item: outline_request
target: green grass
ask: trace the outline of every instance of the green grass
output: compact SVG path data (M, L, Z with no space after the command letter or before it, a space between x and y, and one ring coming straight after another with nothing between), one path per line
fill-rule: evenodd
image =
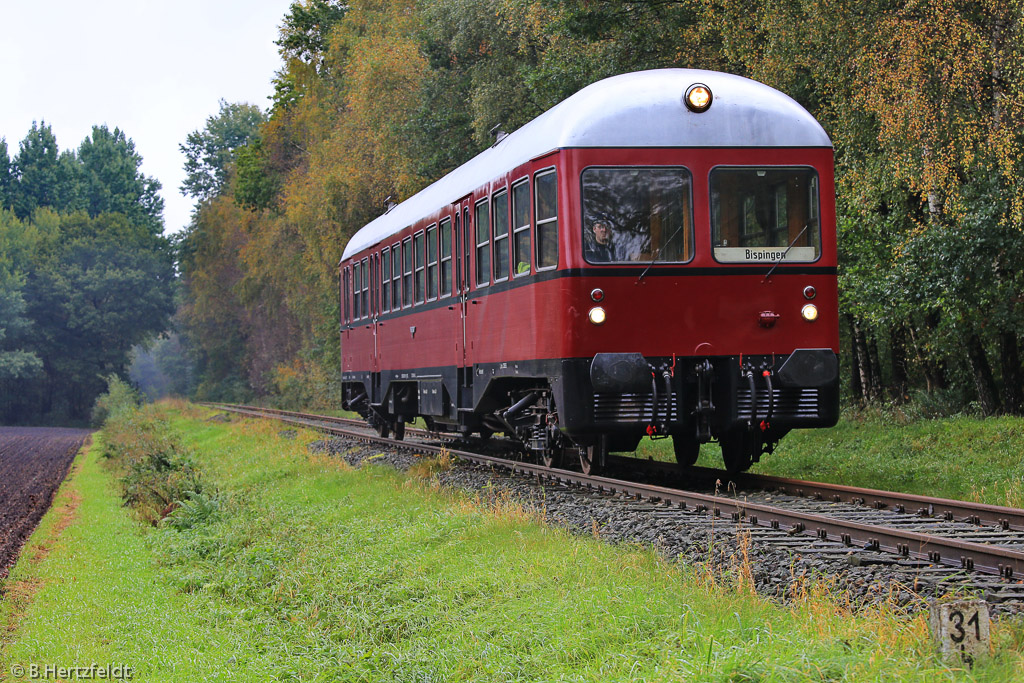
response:
M765 474L977 501L1024 508L1024 419L1011 417L983 419L960 417L913 421L905 425L881 417L849 414L831 429L793 431L782 439L778 448L752 467L752 471ZM645 438L637 452L638 457L673 460L671 440L651 441ZM721 453L716 443L702 446L699 466L722 467Z
M52 539L58 504L38 531L9 580L2 618L18 617L13 631L1 630L0 678L12 664L113 662L134 666L135 681L240 681L718 681L1009 680L1024 673L1019 647L1024 635L1010 626L996 628L1000 654L971 673L947 667L932 654L924 619L877 612L851 613L816 584L790 607L776 605L752 595L741 556L724 576L698 567L670 566L648 549L613 546L548 527L508 502L494 510L465 495L438 490L428 481L376 466L353 471L336 460L308 456L305 445L319 437L303 430L295 441L279 438L280 425L246 420L225 424L204 422L205 413L183 410L170 422L218 493L184 519L147 531L119 504L109 471L100 465L94 446L59 495L81 499L72 523ZM17 599L30 584L38 589L30 601ZM51 548L44 558L33 560L40 543Z
M212 605L203 595L180 593L168 581L167 573L153 563L152 546L139 524L123 507L109 476L99 465L99 445L95 442L86 454L78 456L75 475L63 485L50 512L35 533L4 586L4 599L0 606L0 622L17 628L0 630L0 679L4 678L14 664L72 666L95 663L131 666L134 680L171 681L228 680L257 680L267 669L254 660L227 667L227 659L231 652L259 651L258 639L233 610L208 611ZM208 671L220 671L217 676L208 676Z

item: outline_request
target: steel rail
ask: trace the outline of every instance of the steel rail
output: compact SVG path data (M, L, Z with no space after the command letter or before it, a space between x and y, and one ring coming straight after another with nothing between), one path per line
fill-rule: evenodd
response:
M682 509L721 517L728 515L734 522L784 530L793 535L813 536L822 541L836 541L848 546L874 551L885 551L904 557L1009 578L1024 573L1024 553L1003 547L876 525L835 519L819 514L790 510L719 495L711 495L591 475L453 449L446 446L393 440L361 432L351 432L338 427L324 426L319 417L305 414L301 417L284 415L277 411L217 404L217 408L257 416L267 411L272 418L341 436L388 445L396 448L435 452L445 450L459 458L528 475L543 480L575 485L597 491L631 496L638 500L671 503Z
M1024 509L866 488L829 483L800 480L747 472L731 474L713 468L691 467L682 475L689 479L710 482L720 481L724 486L730 482L740 489L758 489L830 502L842 502L869 507L880 510L887 509L900 513L943 518L947 521L959 521L977 526L992 525L1002 529L1024 532ZM642 462L646 466L666 473L681 471L675 463L649 461L626 457L615 456L613 462L620 467L628 467L630 461Z
M921 516L942 516L948 521L958 520L978 526L989 524L1000 526L1004 530L1024 531L1024 509L925 496L914 494L891 492L865 488L799 480L749 473L729 476L731 480L739 486L746 486L777 490L785 494L854 504L905 513L916 511ZM709 474L716 471L699 467Z

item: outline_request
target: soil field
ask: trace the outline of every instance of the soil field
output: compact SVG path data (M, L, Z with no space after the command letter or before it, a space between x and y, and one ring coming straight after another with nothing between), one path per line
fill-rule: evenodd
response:
M66 476L72 460L90 433L86 430L57 428L0 427L0 578L6 577L20 550L50 505L56 490Z

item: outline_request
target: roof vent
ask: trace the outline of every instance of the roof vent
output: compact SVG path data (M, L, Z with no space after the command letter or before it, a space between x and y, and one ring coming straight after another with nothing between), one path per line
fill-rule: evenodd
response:
M509 135L502 129L503 124L499 123L490 129L490 133L494 138L494 142L491 147L495 146Z

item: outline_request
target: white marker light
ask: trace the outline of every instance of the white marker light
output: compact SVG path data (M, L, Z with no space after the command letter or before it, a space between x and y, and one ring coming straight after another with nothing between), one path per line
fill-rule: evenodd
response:
M813 304L806 304L801 310L801 315L803 319L809 322L814 322L818 317L818 311L817 307Z
M591 322L596 325L602 325L606 319L606 311L601 307L595 307L589 310L589 318Z

